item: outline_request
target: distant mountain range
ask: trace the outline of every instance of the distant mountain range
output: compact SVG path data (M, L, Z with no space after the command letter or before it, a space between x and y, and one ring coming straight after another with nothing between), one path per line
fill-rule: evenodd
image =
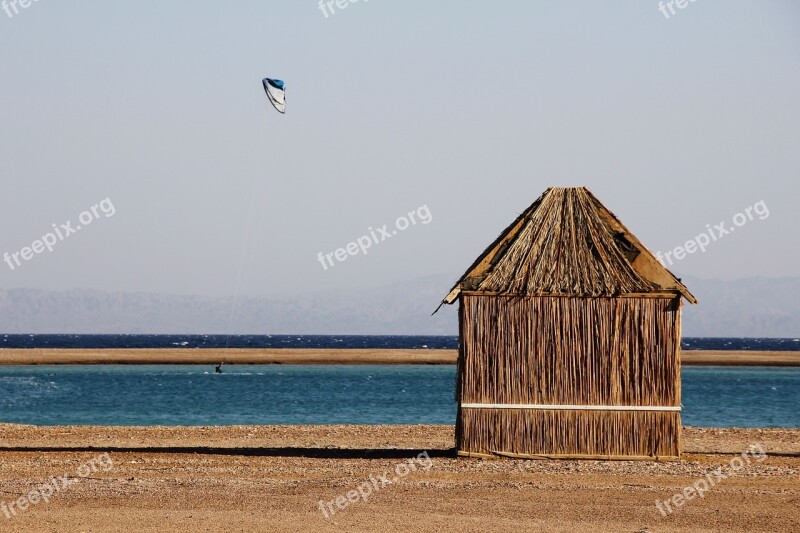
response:
M683 305L683 336L705 337L800 337L800 277L782 278L764 278L758 277L729 281L696 278L686 276L682 279L699 301L698 305Z
M232 320L233 298L107 292L92 290L49 291L30 289L0 290L0 333L227 333L240 334L338 334L457 335L457 306L444 306L435 316L431 315L458 275L428 277L366 290L334 291L288 297L239 298ZM800 278L751 278L733 281L723 281L684 277L683 281L700 300L700 305L684 305L683 335L695 337L800 337Z

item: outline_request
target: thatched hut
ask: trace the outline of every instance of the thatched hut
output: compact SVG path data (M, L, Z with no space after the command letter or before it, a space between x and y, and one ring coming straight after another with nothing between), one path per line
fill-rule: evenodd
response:
M587 188L550 188L515 220L474 262L442 302L449 304L459 300L460 341L458 363L456 444L459 455L474 456L501 455L516 457L677 459L681 452L680 387L680 310L683 298L694 304L697 300Z

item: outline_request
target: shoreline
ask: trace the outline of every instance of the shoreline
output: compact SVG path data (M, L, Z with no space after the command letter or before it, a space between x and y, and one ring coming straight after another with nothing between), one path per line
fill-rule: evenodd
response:
M305 349L283 348L206 349L194 348L125 348L121 349L0 349L0 366L35 365L124 364L157 364L216 365L223 361L227 364L315 364L386 365L397 364L452 365L456 363L457 350L451 349ZM800 351L742 351L686 350L681 353L681 364L688 366L773 366L800 367Z

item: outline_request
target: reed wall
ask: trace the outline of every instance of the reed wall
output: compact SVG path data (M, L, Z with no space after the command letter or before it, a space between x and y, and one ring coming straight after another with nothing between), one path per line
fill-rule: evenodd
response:
M457 398L459 402L456 442L459 451L478 453L503 452L534 455L593 455L678 456L680 452L680 413L659 411L609 411L461 408L462 404L509 404L667 407L680 405L680 298L624 297L522 297L461 294Z

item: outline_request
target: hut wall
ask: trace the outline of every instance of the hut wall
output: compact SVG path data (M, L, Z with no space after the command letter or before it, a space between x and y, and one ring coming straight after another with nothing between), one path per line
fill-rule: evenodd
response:
M460 314L460 345L457 391L459 403L456 433L458 451L469 454L506 453L524 455L674 457L680 456L680 413L675 411L508 408L509 405L608 406L633 406L680 407L680 298L626 297L575 298L571 297L521 297L462 294ZM503 408L467 407L463 404L501 404Z

